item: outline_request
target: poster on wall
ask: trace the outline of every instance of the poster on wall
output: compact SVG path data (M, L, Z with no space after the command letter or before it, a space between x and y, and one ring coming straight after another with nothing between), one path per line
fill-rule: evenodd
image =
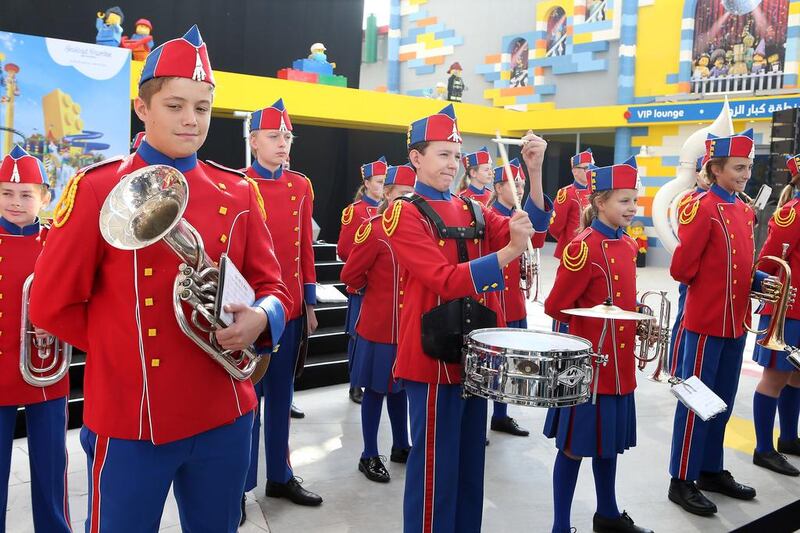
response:
M130 131L130 50L0 31L0 157L8 154L16 143L44 162L54 200L59 197L67 180L80 168L109 157L129 153Z
M713 93L778 89L782 87L788 19L789 0L698 0L695 9L695 26L692 55L692 92Z

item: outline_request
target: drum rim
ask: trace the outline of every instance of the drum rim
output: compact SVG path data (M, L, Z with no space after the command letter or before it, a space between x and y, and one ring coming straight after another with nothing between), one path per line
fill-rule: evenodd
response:
M507 328L496 327L492 328L484 328L476 329L469 333L464 347L468 351L471 344L498 353L528 356L535 354L544 354L554 356L557 354L568 354L571 356L581 356L593 353L593 346L591 342L579 336L564 333L538 329L526 328ZM516 331L524 331L566 338L578 341L587 346L580 350L569 350L561 348L550 350L520 350L489 344L476 340L473 335L481 333L491 333L495 332L506 333Z

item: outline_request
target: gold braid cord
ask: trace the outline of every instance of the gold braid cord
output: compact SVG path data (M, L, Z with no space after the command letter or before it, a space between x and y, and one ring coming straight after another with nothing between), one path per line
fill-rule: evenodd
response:
M304 176L306 180L308 183L309 190L311 194L312 201L315 199L315 195L312 183L310 179L306 176Z
M589 252L589 247L585 241L580 241L580 247L578 251L575 255L570 255L570 249L574 246L571 244L564 248L562 255L562 265L569 270L575 272L581 270L585 265L587 261Z
M697 214L699 207L700 202L698 197L692 204L687 204L682 208L680 210L678 218L680 224L685 225L689 224L693 221Z
M391 237L396 230L399 220L403 202L401 201L396 201L392 206L391 210L386 210L382 217L382 226L387 237Z
M257 182L252 178L245 175L244 177L252 188L255 194L263 220L267 221L266 220L267 218L264 201L259 189Z
M370 220L366 220L357 230L354 239L355 244L361 244L366 241L370 234L372 228L372 224Z
M351 204L345 208L342 212L341 221L342 225L349 225L352 220L354 211L354 206Z
M74 206L75 197L77 193L78 184L85 174L81 172L71 177L67 183L58 202L54 208L53 217L53 226L57 228L61 227L66 223L70 216Z
M566 188L562 188L557 192L556 201L558 204L562 204L566 201L567 197L567 190Z
M796 218L796 211L793 207L789 207L788 212L784 215L782 215L783 209L779 209L774 212L773 218L776 225L783 228L790 226L794 222Z

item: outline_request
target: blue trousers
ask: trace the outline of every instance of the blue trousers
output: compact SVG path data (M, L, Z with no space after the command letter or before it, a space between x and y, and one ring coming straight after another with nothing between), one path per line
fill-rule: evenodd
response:
M264 398L264 438L266 453L266 467L267 479L279 483L286 483L294 476L289 460L289 441L290 413L293 394L294 371L297 360L304 316L290 321L286 325L277 352L273 353L270 365L264 377L255 387L258 403L252 433L250 463L245 486L245 492L256 488L259 456L259 442L261 426L261 398Z
M250 452L250 436L254 413L250 412L231 423L178 441L156 446L148 441L126 440L99 436L84 426L79 437L88 459L88 474L89 508L85 529L86 533L145 533L158 531L165 501L171 485L178 505L182 530L188 532L233 533L237 531L241 514L240 505Z
M671 477L686 480L697 480L701 472L717 473L723 469L723 444L726 425L731 415L738 386L746 335L735 338L725 338L700 334L684 329L684 349L678 377L685 379L695 374L727 404L727 410L705 423L679 401L675 412L671 456L669 469Z
M438 385L404 380L408 397L412 439L412 446L406 469L406 479L403 508L404 533L480 533L482 517L487 407L486 400L478 397L462 398L460 385Z
M679 367L683 354L684 329L683 324L684 307L688 286L682 283L679 286L679 296L675 321L672 328L668 354L667 368L670 375L675 376L680 371Z
M35 531L59 533L71 531L67 493L67 452L66 447L67 401L65 397L44 402L26 405L25 409L31 482L31 495L34 527ZM5 533L5 524L14 429L17 413L17 406L0 406L0 532Z

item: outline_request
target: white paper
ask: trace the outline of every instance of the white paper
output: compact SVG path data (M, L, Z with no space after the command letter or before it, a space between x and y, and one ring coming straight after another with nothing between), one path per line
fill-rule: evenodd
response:
M705 422L728 409L724 401L709 388L696 376L691 377L671 387L671 391L685 406L696 414Z
M317 283L316 288L316 298L319 303L343 303L347 301L347 297L340 292L335 286Z
M222 254L220 261L220 283L217 296L218 302L218 315L220 319L226 326L230 326L234 321L234 317L233 313L224 311L225 305L237 303L252 306L255 301L255 292L233 263L226 254Z

